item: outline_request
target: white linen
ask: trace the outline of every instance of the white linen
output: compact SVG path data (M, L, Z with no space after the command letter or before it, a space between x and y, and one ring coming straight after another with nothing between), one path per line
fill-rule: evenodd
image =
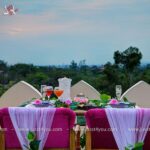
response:
M23 150L27 150L26 149L24 146L29 144L27 139L27 135L29 131L37 131L37 139L40 140L41 140L39 148L39 150L43 150L44 146L48 136L49 132L48 130L51 130L53 119L56 109L54 108L34 108L14 107L10 107L8 108L10 117L14 127L19 140L22 148Z
M138 142L144 142L145 137L147 132L150 125L150 109L138 108L137 109L129 108L118 109L118 108L109 108L105 109L110 126L112 129L116 129L118 130L113 130L113 134L119 150L124 150L126 146L131 145L133 145Z
M111 129L113 129L113 134L116 142L119 149L120 150L124 150L126 146L130 145L129 144L133 145L135 144L136 136L134 133L136 131L131 131L129 130L135 128L136 124L136 111L138 110L134 109L124 108L125 109L112 108L108 108L106 109L105 109L107 116Z
M136 128L138 129L137 136L137 137L136 141L139 142L143 142L146 136L148 129L149 131L150 121L150 109L148 108L140 108L142 109L137 109L137 124Z

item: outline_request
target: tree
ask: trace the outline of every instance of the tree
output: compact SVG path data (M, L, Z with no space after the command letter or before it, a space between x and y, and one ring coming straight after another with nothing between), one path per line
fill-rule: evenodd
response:
M138 66L139 66L141 62L140 62L142 58L142 54L139 50L138 48L134 47L129 47L129 48L122 52L116 51L114 53L114 58L113 56L116 65L118 66L120 65L124 68L126 76L128 80L129 85L133 84L132 83L132 77L133 73Z
M150 67L148 65L144 70L143 74L142 72L142 77L141 78L148 83L150 83Z
M118 79L119 73L118 75L118 71L115 65L110 63L109 61L108 64L107 62L104 66L104 70L103 73L104 75L103 80L106 80L104 81L105 85L107 82L107 85L105 86L106 90L105 91L109 92L106 94L112 94L110 95L115 96L115 90L114 88L116 84L120 84Z
M31 64L27 64L20 63L10 66L9 72L10 78L17 81L24 80L28 75L29 74L36 73L38 71L37 67Z
M138 48L134 47L129 47L129 48L122 52L116 51L114 53L114 60L116 65L120 64L124 65L122 66L129 71L133 71L136 67L140 65L140 62L142 58L142 54L139 50Z
M40 85L44 84L48 84L49 80L49 78L45 73L41 72L36 72L38 73L33 73L28 75L25 80L37 88L40 89Z
M75 70L77 70L78 66L76 62L73 60L72 60L70 65L69 68Z
M118 50L114 52L114 57L113 57L116 65L119 65L122 61L122 56L121 52L119 52Z
M0 71L1 71L5 72L8 68L7 67L7 63L2 60L0 60Z
M7 77L8 73L7 75L8 68L7 63L2 60L0 60L0 83L5 84L7 83Z
M85 60L81 60L79 63L79 67L81 72L85 74L86 74L88 66L86 64L86 60L84 59Z

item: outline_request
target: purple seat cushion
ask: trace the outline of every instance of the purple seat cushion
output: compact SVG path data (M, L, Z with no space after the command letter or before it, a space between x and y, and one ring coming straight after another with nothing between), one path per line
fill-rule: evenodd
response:
M92 142L92 148L111 149L117 149L117 145L113 136L112 132L110 130L110 126L104 109L91 109L85 114L87 125L92 131L91 130ZM150 148L150 131L148 131L148 132L145 139L144 144L144 150L149 150ZM96 130L98 131L93 131Z
M68 148L69 146L69 142L70 136L69 138L70 129L74 127L73 126L75 121L75 113L71 110L67 108L57 108L55 114L54 119L52 124L52 128L50 132L47 140L45 146L45 148ZM0 124L2 128L5 128L5 137L6 143L5 141L6 148L21 148L20 144L13 126L8 112L8 108L4 108L0 110Z

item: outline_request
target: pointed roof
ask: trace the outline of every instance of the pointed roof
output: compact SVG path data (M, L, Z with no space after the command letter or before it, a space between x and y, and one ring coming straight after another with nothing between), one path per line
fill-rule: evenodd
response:
M73 99L77 94L82 93L87 97L90 99L100 99L100 94L96 89L86 82L82 80L80 81L71 87L71 98Z
M1 107L18 106L29 100L31 100L33 98L39 98L41 97L41 93L38 90L28 83L24 81L21 81L17 83L7 90L0 98L0 107Z
M126 97L129 101L134 102L139 106L142 107L150 107L150 85L147 83L143 81L140 81L131 87L125 92L124 93L121 97L122 100L124 98L122 97Z

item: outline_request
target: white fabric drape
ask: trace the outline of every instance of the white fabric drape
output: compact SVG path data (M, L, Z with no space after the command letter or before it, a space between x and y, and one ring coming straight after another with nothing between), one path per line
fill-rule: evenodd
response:
M126 146L130 144L134 146L136 138L135 131L130 131L136 127L136 109L128 109L130 108L125 109L111 108L113 109L109 108L111 109L105 109L110 126L113 132L113 136L114 136L116 142L119 149L120 150L124 150Z
M124 150L124 148L130 144L133 145L138 142L144 142L144 140L145 138L150 125L150 109L146 108L128 109L130 108L118 109L111 108L109 109L105 109L106 113L110 126L113 131L113 134L117 144L119 150Z
M143 142L146 136L148 129L149 131L150 121L150 109L148 108L141 108L137 109L137 123L136 128L139 130L136 132L137 136L136 141L139 142Z
M17 135L20 142L21 146L23 150L27 150L26 149L24 146L24 145L28 146L28 144L27 135L29 131L35 131L37 134L37 139L40 140L41 140L39 148L39 150L43 150L44 146L46 141L53 122L54 115L56 110L55 108L34 108L12 107L10 107L8 108L10 117Z

